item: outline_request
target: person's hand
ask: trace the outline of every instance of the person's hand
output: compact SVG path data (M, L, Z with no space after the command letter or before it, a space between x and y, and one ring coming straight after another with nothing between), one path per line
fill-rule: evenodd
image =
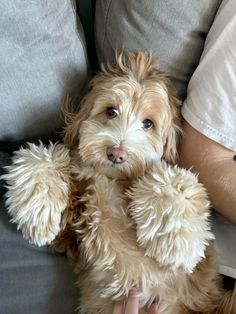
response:
M131 292L126 300L115 301L114 306L112 314L138 314L139 312L139 301L138 294L135 292ZM157 306L156 304L152 304L149 308L147 313L150 314L158 314L157 310Z

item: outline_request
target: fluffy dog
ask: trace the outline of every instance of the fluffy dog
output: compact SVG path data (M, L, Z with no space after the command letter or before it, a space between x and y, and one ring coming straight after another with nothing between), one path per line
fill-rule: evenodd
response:
M140 306L140 313L146 313L147 307L154 302L158 302L159 314L208 313L236 313L232 294L226 294L221 287L216 270L211 242L213 238L208 220L209 212L209 204L206 192L193 173L175 166L177 155L176 149L179 131L179 111L180 105L167 77L156 70L150 53L129 53L123 51L116 55L116 62L114 66L109 65L91 81L90 89L84 98L79 112L65 112L66 125L65 129L64 144L50 144L48 148L31 144L28 149L21 149L16 153L5 177L8 185L7 200L8 210L13 220L22 231L24 237L34 244L40 245L51 244L59 251L65 251L72 260L78 277L78 284L81 290L80 307L80 314L111 314L114 300L123 299L133 288L139 292Z

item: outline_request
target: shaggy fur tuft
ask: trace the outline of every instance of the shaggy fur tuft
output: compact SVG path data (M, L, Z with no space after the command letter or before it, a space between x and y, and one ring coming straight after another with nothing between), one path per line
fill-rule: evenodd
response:
M52 242L60 231L60 227L61 215L67 206L69 194L69 184L70 180L69 169L70 162L69 151L61 144L56 144L50 143L48 148L44 147L41 142L39 146L30 143L28 149L21 149L15 153L11 165L6 168L9 173L3 176L7 183L8 190L6 194L7 199L6 203L9 213L12 217L12 222L16 223L18 228L22 230L24 238L39 246Z
M145 255L156 259L162 266L170 266L175 270L181 267L187 272L191 273L199 261L205 257L204 252L210 240L214 238L210 230L208 219L209 214L208 210L209 204L206 193L201 184L197 182L197 177L192 173L176 166L172 167L163 162L161 165L155 167L146 175L138 179L133 185L127 194L131 201L129 210L132 218L136 225L138 243L145 249Z
M166 76L156 70L151 53L131 53L123 51L116 54L116 62L114 66L108 65L91 82L89 91L82 101L79 112L70 112L68 98L65 108L65 127L64 144L50 144L47 149L41 144L37 146L30 144L28 149L22 149L16 153L5 177L8 185L7 200L8 210L13 220L22 231L25 238L38 245L51 243L55 249L66 252L73 262L81 293L79 314L111 314L114 300L124 299L133 288L139 292L140 314L146 313L148 306L154 302L158 302L158 314L211 313L236 314L235 294L226 294L221 287L220 280L217 274L209 221L209 202L204 188L197 180L197 176L186 170L173 165L177 158L177 145L180 132L179 121L179 112L180 104Z

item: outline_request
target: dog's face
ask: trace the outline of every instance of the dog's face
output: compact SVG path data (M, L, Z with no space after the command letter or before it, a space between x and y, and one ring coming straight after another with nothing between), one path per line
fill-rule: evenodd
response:
M162 74L158 74L154 68L154 64L151 59L151 55L147 53L132 54L122 52L116 59L116 66L106 69L92 81L92 88L83 101L80 112L74 116L73 122L66 128L65 140L66 144L74 149L78 147L80 156L85 165L93 168L102 173L114 178L136 177L144 173L156 161L164 158L170 161L174 161L176 154L177 110L179 103L174 96L170 95L167 79Z

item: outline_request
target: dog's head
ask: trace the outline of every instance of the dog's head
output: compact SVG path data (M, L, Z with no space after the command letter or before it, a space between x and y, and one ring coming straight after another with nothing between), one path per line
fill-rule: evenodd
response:
M90 90L83 100L79 112L73 115L66 127L64 140L66 145L72 149L79 149L79 154L84 164L114 178L127 177L135 177L144 173L154 162L163 158L168 162L175 163L178 131L179 131L179 110L180 102L176 99L175 94L166 76L155 69L156 64L153 60L150 52L138 53L122 52L116 54L116 62L114 66L108 65L91 81Z

